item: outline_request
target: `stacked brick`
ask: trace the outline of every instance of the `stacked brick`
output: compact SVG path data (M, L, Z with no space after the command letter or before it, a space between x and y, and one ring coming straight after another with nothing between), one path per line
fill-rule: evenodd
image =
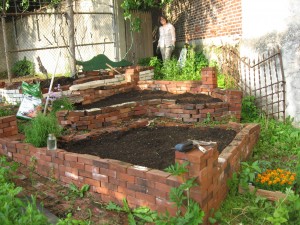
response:
M78 130L87 130L96 129L109 126L132 118L144 116L155 117L164 117L178 120L184 122L190 123L191 122L201 122L209 117L209 119L217 121L227 120L229 106L227 102L223 102L200 104L177 104L175 100L163 99L155 99L151 100L147 100L135 102L130 102L101 108L96 108L88 110L66 111L61 111L57 112L57 117L60 124L65 127L68 126Z
M211 93L211 96L217 98L221 99L223 101L228 103L229 105L229 113L228 115L235 118L239 121L241 118L242 101L243 93L242 91L234 90L220 90L216 89L215 91Z
M19 134L18 133L18 129L17 125L16 116L7 116L5 117L0 117L0 138L4 137L8 137Z
M84 184L89 184L91 187L90 191L98 193L103 201L107 202L112 201L122 204L122 198L127 198L130 207L147 206L154 210L161 212L167 210L174 215L174 208L169 200L170 189L181 184L181 179L170 174L159 170L134 165L116 160L102 158L85 154L81 154L71 153L61 149L54 151L50 151L45 148L36 148L29 144L16 141L9 141L8 139L0 138L0 154L5 155L16 161L28 166L32 164L32 157L36 157L36 171L40 174L44 176L57 179L67 184L74 183L80 187ZM210 209L214 208L217 209L226 196L228 190L226 182L231 176L233 172L238 171L240 161L247 159L251 155L254 145L258 139L260 129L258 125L254 124L244 126L232 123L228 127L234 128L240 131L230 145L219 155L215 145L206 146L207 152L203 153L195 149L186 153L174 152L176 161L180 163L187 161L190 163L187 178L197 177L197 181L200 185L191 189L191 198L199 203L208 217ZM146 125L148 121L142 120L125 128L109 128L100 132L124 131L128 129Z

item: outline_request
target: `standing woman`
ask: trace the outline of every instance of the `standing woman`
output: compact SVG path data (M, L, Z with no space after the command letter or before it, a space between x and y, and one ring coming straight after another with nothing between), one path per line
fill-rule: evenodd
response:
M159 16L159 21L161 25L159 29L159 37L158 44L157 48L159 48L162 56L163 61L168 60L170 59L173 51L174 51L176 38L175 33L175 29L173 25L169 23L168 22L167 18L163 16Z

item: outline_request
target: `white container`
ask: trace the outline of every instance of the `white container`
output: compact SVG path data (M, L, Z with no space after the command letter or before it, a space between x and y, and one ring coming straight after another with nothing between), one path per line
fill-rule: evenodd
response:
M47 149L50 150L56 150L57 148L57 140L54 134L49 134L47 140Z

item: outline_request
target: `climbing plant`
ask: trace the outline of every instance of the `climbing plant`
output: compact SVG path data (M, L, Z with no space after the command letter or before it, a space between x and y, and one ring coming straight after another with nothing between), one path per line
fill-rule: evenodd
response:
M157 8L161 8L167 4L172 2L174 0L124 0L121 5L121 6L124 10L124 19L130 21L131 30L139 32L141 28L140 23L141 25L141 22L140 18L137 18L132 15L132 11L145 11Z

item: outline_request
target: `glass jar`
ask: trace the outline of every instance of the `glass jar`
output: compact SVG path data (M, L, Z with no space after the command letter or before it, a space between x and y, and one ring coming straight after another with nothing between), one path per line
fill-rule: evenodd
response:
M47 149L50 150L56 150L57 148L57 140L54 134L49 134L47 140Z

